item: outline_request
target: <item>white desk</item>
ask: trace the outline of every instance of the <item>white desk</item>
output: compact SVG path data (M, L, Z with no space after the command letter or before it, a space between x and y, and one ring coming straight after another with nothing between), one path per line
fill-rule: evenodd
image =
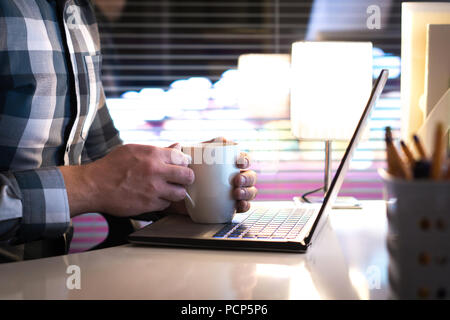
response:
M328 224L321 233L318 241L311 246L306 254L190 249L159 248L128 245L95 251L37 260L11 263L0 265L0 299L192 299L384 299L389 297L387 274L388 259L384 240L387 229L384 203L380 201L365 201L363 210L336 210L331 213ZM81 289L67 289L66 282L69 276L66 272L68 265L79 265L81 272ZM290 205L288 201L281 205Z

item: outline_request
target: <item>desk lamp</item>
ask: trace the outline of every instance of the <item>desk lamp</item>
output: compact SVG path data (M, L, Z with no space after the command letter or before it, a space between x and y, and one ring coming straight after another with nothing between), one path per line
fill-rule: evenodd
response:
M238 69L241 80L241 84L238 89L238 104L242 111L244 111L247 118L285 119L289 118L289 106L290 54L244 54L239 56L238 65Z
M354 131L369 97L372 85L372 44L368 42L325 42L301 41L293 43L291 58L292 77L291 90L291 128L293 135L301 141L317 141L324 142L325 150L324 186L320 188L304 194L301 198L295 197L295 201L312 202L306 196L321 191L327 194L332 176L332 141L349 141ZM342 207L354 207L357 203L355 198L345 199L341 198L336 203L343 203ZM353 204L347 203L353 199Z

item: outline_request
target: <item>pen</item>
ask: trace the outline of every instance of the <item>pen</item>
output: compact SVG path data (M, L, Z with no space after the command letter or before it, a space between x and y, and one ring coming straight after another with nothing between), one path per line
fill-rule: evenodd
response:
M414 168L415 162L416 162L412 153L409 149L407 145L405 144L403 140L400 141L400 142L403 152L408 160L408 165L409 163L410 168Z
M442 166L444 151L444 142L443 144L444 136L444 128L442 123L438 123L435 130L435 133L434 148L432 157L431 170L430 174L432 179L436 180L440 179L441 175Z
M414 180L415 179L426 179L430 177L430 173L431 165L429 161L426 161L420 160L415 162L413 168L412 166Z
M426 154L425 150L418 136L417 135L413 135L413 140L416 148L421 158L421 160L426 160L427 157Z
M391 127L385 127L385 134L386 150L387 156L388 172L394 176L402 178L409 179L411 175L409 171L406 168L396 148L393 143Z

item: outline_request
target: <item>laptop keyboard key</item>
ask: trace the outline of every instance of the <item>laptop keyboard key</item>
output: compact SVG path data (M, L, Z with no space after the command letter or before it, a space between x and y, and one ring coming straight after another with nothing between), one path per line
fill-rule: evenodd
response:
M312 215L315 210L308 210L303 208L291 209L279 209L278 211L271 209L258 208L248 215L246 219L239 224L235 223L226 224L223 228L216 233L213 237L218 238L229 238L236 239L240 238L245 239L294 239L298 237L303 227Z

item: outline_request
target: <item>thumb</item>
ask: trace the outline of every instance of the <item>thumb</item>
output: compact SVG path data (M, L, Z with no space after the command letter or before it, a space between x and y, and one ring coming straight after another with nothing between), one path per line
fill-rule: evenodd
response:
M169 146L168 148L171 148L176 149L181 151L181 147L180 143L176 142L178 143L175 143Z
M183 153L180 143L174 143L167 148L172 149L179 151L180 152L171 152L171 163L178 164L176 163L181 163L185 165L187 165L191 163L192 161L192 159L190 155ZM181 154L184 159L183 160L179 160Z

